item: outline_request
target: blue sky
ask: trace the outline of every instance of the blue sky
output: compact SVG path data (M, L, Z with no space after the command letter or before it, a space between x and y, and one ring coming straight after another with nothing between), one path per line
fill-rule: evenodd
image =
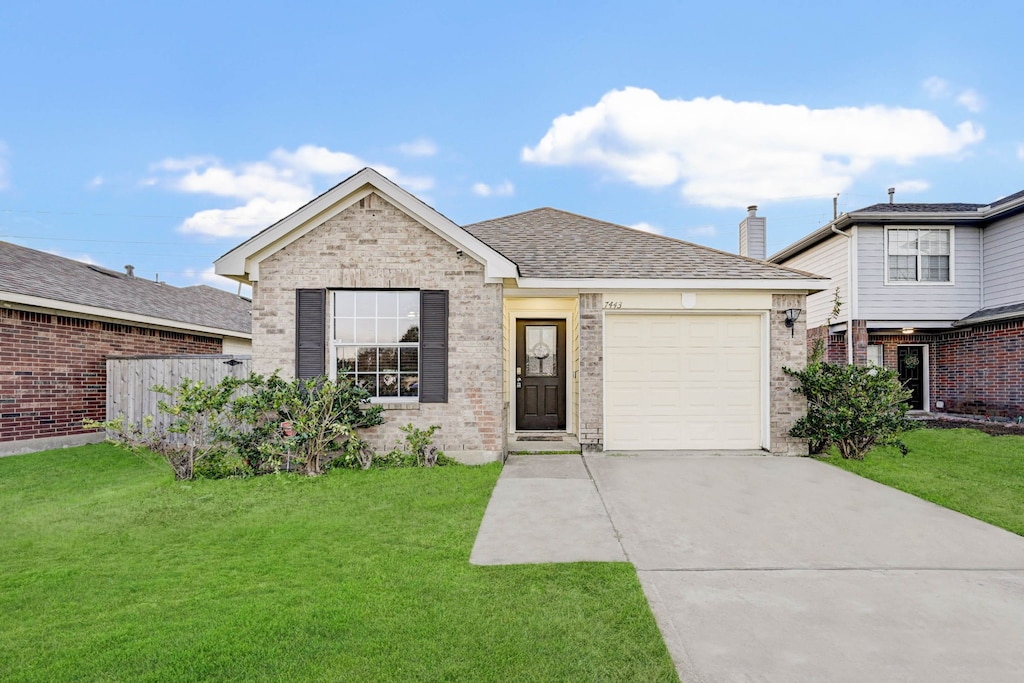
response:
M460 224L548 205L735 252L737 225L752 202L768 217L769 253L777 250L830 219L836 193L841 211L887 200L886 187L897 186L897 201L989 201L1024 188L1023 50L1019 47L1018 8L1009 2L709 3L668 2L518 3L246 3L208 1L164 3L5 3L0 10L0 239L117 268L131 262L139 275L183 285L209 281L212 259L366 164L377 168Z

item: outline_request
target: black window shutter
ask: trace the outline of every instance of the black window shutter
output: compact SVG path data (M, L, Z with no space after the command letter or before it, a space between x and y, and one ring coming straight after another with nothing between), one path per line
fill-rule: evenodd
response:
M326 349L326 289L296 289L296 377L302 379L314 378L325 375L326 365L325 361Z
M421 403L448 403L448 290L423 290L421 294L421 302L419 399Z

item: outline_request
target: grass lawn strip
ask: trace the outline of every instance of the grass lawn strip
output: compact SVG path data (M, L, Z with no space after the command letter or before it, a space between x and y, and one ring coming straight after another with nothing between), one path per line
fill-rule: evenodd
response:
M1024 436L991 436L973 429L920 429L906 434L903 439L911 451L905 458L894 448L877 448L869 453L863 461L843 460L836 456L825 459L831 464L1024 536Z
M626 563L477 567L468 564L470 550L500 466L333 472L317 479L285 475L249 479L175 483L168 471L108 445L97 445L0 459L0 679L7 681L98 680L167 681L301 681L561 680L572 681L676 680L676 674L631 566Z

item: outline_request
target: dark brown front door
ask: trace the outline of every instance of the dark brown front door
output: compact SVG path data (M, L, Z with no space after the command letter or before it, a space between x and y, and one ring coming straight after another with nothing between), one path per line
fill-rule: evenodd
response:
M521 430L564 430L566 423L565 320L518 320L516 331L516 429Z
M897 350L899 378L904 387L912 392L909 403L911 410L924 410L924 381L923 377L924 367L924 347L918 346L899 346Z

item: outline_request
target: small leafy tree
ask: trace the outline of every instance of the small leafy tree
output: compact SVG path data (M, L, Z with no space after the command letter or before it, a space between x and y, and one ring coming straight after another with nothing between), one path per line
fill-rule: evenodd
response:
M793 390L806 397L808 404L807 414L799 419L790 431L791 435L809 440L811 453L819 453L834 444L843 458L861 460L874 445L894 445L905 455L908 449L899 438L900 434L916 427L915 423L906 417L911 392L902 386L895 371L886 368L826 363L813 356L805 370L783 369L787 374L796 378L800 384Z
M167 431L171 433L182 434L183 444L176 448L167 443L160 451L171 466L178 480L193 479L196 462L217 451L220 447L218 443L224 414L235 393L243 382L230 376L215 385L207 386L203 382L185 378L178 387L172 389L162 386L154 386L153 390L171 397L171 401L161 400L157 403L160 411L172 416L173 420Z

